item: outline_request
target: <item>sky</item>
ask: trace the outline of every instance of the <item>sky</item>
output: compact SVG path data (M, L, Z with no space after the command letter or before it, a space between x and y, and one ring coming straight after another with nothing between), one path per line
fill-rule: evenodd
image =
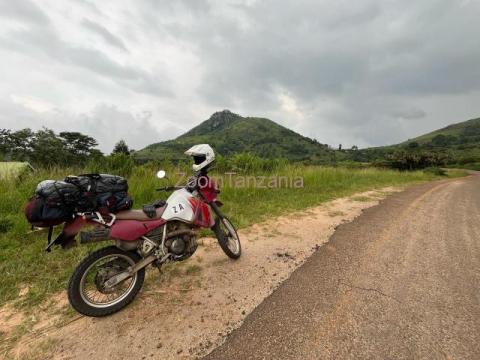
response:
M152 143L174 138L210 117L216 111L228 109L243 116L267 117L302 134L327 144L366 147L396 143L444 126L480 116L480 0L338 0L334 1L314 0L174 0L97 1L77 0L0 0L0 128L18 129L47 127L58 131L80 131L97 138L101 150L108 153L119 139L125 139L131 148L140 149Z

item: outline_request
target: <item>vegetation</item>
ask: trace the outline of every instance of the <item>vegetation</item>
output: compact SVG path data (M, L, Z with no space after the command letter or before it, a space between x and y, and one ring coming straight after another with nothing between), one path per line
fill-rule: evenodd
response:
M33 169L28 163L22 162L0 162L0 178L15 177L21 176L26 173L33 170Z
M281 160L266 160L246 154L229 159L220 159L215 175L221 179L224 171L232 170L239 175L252 174L267 176L283 176L295 179L302 176L304 186L300 188L283 187L271 188L255 188L248 181L245 188L236 188L227 181L223 183L221 198L225 203L225 211L240 228L273 216L279 215L285 212L316 205L334 198L373 188L400 185L435 179L439 175L422 171L402 172L375 168L357 169L294 165ZM58 250L48 254L43 251L46 241L46 231L32 232L22 213L25 202L31 195L38 182L45 179L61 179L67 175L87 172L92 170L78 167L62 168L58 167L29 173L20 178L9 178L0 180L0 245L0 303L15 300L18 307L36 304L44 300L46 296L64 288L68 278L74 267L94 247L82 246L66 252ZM111 162L108 172L117 173L122 170L128 174L131 193L137 207L167 195L154 191L161 184L154 174L159 167L165 168L173 181L182 172L189 174L188 168L184 167L177 168L170 164L151 163L144 165L125 168L121 160ZM29 288L26 296L18 298L19 290ZM458 171L452 175L462 175ZM126 156L124 153L115 156Z
M125 141L123 139L116 143L112 152L112 154L122 154L129 155L131 151Z
M0 129L0 157L9 161L27 161L37 166L56 166L83 165L91 158L102 156L101 152L95 148L97 145L97 141L91 137L77 132L62 132L58 134L51 130L45 128L36 132L29 129L25 129L13 132L6 129Z
M186 149L196 144L205 143L212 145L219 154L228 157L238 153L248 152L264 158L282 158L297 162L307 162L311 164L330 164L334 158L334 151L324 144L320 144L316 140L305 137L268 119L252 117L242 117L227 110L214 114L207 120L176 139L151 145L135 153L135 157L138 161L143 162L154 159L168 158L176 161L180 160L183 153Z
M252 117L242 117L227 110L213 114L210 118L174 140L153 144L137 152L130 149L124 140L120 140L115 146L110 156L105 156L96 148L97 144L96 140L86 135L76 132L62 132L57 134L47 128L33 133L30 129L15 131L0 128L0 160L15 161L29 161L34 167L57 166L79 166L98 170L115 168L120 161L125 163L124 175L136 163L144 164L150 161L161 161L166 159L181 164L185 159L183 152L194 144L207 143L212 145L221 159L230 159L237 156L243 157L254 156L264 160L267 167L276 161L300 163L307 165L339 165L358 168L368 166L386 167L402 170L412 170L430 167L450 167L480 169L480 118L452 125L397 145L364 149L359 149L356 145L347 150L341 145L335 150L327 145L319 143L314 139L302 136L268 119Z
M449 126L396 145L358 150L344 151L348 159L354 161L367 162L391 167L401 169L411 169L444 166L473 169L478 171L480 162L480 118L477 118Z

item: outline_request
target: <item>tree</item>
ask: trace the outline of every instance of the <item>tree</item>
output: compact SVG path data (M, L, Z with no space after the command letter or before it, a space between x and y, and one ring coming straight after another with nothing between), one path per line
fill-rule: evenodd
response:
M448 155L441 153L436 152L418 151L406 151L402 150L400 151L396 151L393 155L388 156L388 160L391 167L401 170L410 170L423 169L429 167L434 167L443 166L447 163L449 159Z
M42 166L65 165L69 164L70 155L65 149L63 141L59 138L56 135L52 130L45 128L36 132L32 140L32 151L30 158L34 163L44 165Z
M11 131L7 129L0 129L0 154L3 156L10 152L11 146Z
M38 166L67 165L84 165L90 157L98 157L103 155L98 150L93 148L98 145L96 140L86 135L76 132L63 132L58 135L53 131L47 128L34 132L30 129L26 128L15 132L5 129L0 129L0 155L3 159L19 161L29 161Z
M30 128L24 128L26 129L19 130L10 134L9 141L9 148L10 146L9 155L13 160L26 161L29 159L33 151L32 145L34 136L34 134Z
M130 153L130 151L125 141L125 140L122 139L116 143L113 150L112 154L124 154L129 155Z
M65 148L69 151L75 154L80 155L89 156L94 148L98 145L97 141L93 138L87 135L82 134L78 132L62 132L58 135L64 142Z
M466 126L463 130L463 134L461 134L468 137L471 136L476 136L480 135L480 123L477 122Z
M450 144L454 144L457 140L457 138L455 136L451 135L447 135L439 134L432 138L431 143L433 146L440 147L444 147L449 145Z

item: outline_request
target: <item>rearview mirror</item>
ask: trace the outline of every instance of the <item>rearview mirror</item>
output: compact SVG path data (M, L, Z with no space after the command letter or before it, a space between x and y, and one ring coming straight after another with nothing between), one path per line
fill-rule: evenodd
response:
M166 172L163 170L159 170L157 173L157 178L162 179L166 177Z

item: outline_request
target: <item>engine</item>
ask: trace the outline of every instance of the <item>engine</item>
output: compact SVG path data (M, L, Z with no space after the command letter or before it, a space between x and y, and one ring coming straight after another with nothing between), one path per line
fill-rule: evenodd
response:
M188 226L181 222L171 222L167 224L167 235L165 241L166 250L173 255L175 260L184 260L193 255L197 248L196 233ZM156 246L161 244L163 236L164 228L163 226L153 230L144 236L148 239L142 241L136 245L142 256L145 256L153 250Z
M167 224L167 233L165 241L165 246L168 253L172 254L175 260L180 261L191 257L197 248L196 234L192 228L181 222L171 222ZM141 256L145 257L148 255L162 243L164 230L164 226L161 226L145 234L144 239L140 239L136 241L128 241L116 240L116 246L126 251L130 251L137 250ZM102 233L89 233L83 236L85 239L88 235L88 239L81 240L84 242L89 242L105 240L109 237Z
M167 240L166 238L165 245L166 247L171 254L173 254L176 260L185 260L193 255L197 248L197 244L196 237L190 227L180 222L176 222L168 224Z

